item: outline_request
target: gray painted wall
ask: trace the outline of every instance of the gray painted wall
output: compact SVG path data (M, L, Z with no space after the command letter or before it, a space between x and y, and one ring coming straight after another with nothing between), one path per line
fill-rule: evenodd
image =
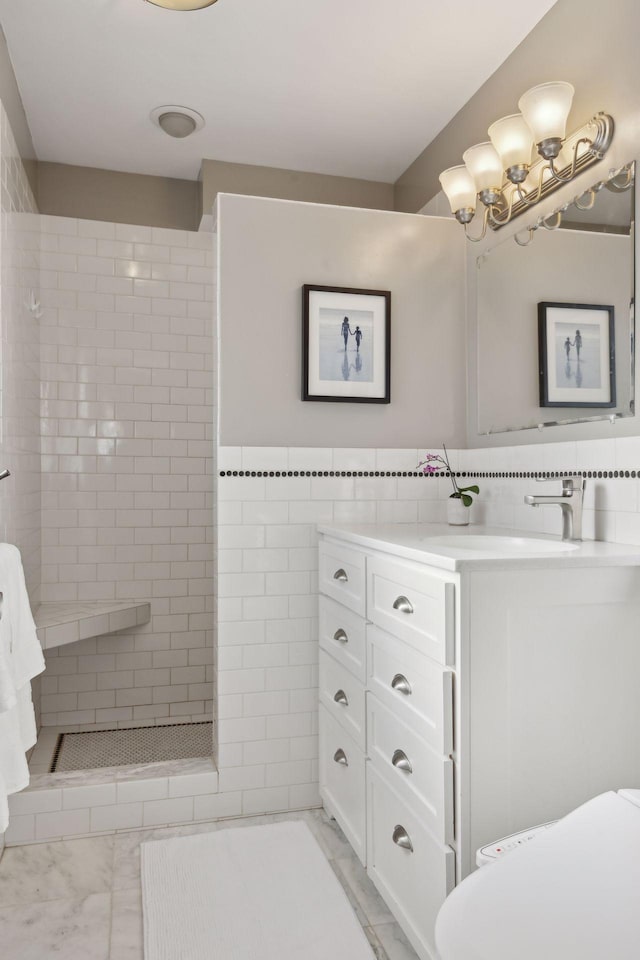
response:
M196 231L199 225L199 183L192 181L40 161L38 166L38 195L40 212L48 215Z
M203 213L210 213L217 194L221 192L390 210L393 206L393 185L368 181L204 159L199 182L40 161L37 165L39 203L41 212L49 215L189 230L198 230Z
M425 447L444 443L463 445L465 432L464 289L464 239L456 222L411 215L226 195L218 198L220 360L220 444L225 445L288 445L346 447ZM301 288L304 283L391 290L392 296L392 356L391 405L308 402L301 401Z
M393 210L394 195L394 184L254 165L231 163L205 159L202 164L201 172L203 213L210 213L218 193L229 193L274 198L387 210Z
M517 102L521 94L535 84L558 78L574 83L576 93L568 125L569 130L581 125L600 109L613 114L617 125L616 142L638 128L638 89L640 82L640 59L638 55L638 36L640 32L640 7L635 0L618 0L606 9L599 0L559 0L552 9L396 182L394 206L398 210L417 211L440 190L438 175L445 168L460 163L463 151L472 144L487 140L487 128L494 120L517 111Z

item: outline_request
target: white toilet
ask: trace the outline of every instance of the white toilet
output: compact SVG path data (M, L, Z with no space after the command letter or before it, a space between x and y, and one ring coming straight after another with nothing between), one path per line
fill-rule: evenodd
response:
M435 932L436 944L441 960L638 960L640 956L640 789L626 789L597 796L527 842L466 878L448 897L438 915Z

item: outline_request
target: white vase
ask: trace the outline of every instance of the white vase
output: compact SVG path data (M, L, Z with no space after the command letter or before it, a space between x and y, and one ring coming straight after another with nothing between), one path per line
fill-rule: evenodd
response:
M461 498L449 498L447 501L447 520L449 525L468 525L470 521L470 516L471 508L465 506Z

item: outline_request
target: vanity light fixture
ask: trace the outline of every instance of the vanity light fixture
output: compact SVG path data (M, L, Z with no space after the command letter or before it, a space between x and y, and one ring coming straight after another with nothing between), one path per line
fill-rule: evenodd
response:
M166 9L181 11L191 11L205 8L214 4L218 0L146 0L144 1Z
M470 147L463 155L464 164L449 168L440 175L440 183L449 201L452 213L464 227L468 239L474 242L484 239L487 227L498 230L560 187L570 182L581 172L604 157L613 137L614 121L607 113L598 113L581 128L566 137L566 125L574 94L574 86L564 81L554 81L535 86L522 95L518 104L521 113L505 117L491 124L488 131L489 141ZM467 227L475 216L478 198L484 208L482 230L479 236L471 236ZM542 224L552 230L560 222L547 224L543 219ZM537 156L534 160L534 145Z

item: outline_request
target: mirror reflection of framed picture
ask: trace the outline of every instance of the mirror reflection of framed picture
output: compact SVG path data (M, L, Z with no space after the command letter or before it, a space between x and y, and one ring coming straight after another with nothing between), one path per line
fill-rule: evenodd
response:
M303 369L302 400L314 401L374 403L390 403L390 292L352 288L303 285Z
M614 309L613 305L602 305L548 302L538 302L540 407L616 407Z

